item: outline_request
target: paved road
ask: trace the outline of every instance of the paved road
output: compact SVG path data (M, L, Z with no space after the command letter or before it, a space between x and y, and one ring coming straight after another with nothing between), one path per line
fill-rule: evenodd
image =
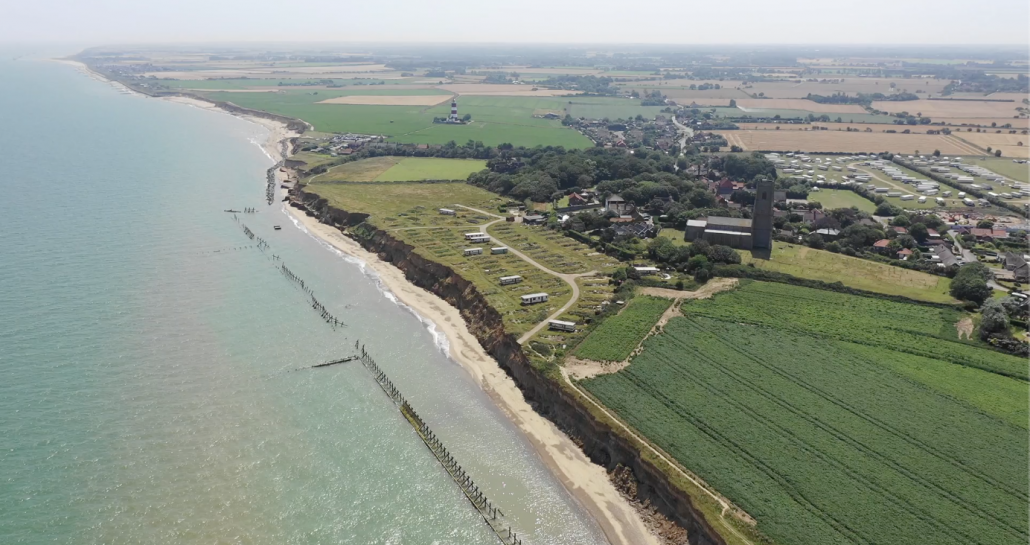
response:
M694 131L690 128L682 124L673 115L672 120L674 124L683 134L680 139L679 143L680 147L680 155L684 155L683 151L686 147L686 141L688 137L693 137Z
M594 276L597 271L575 274L565 274L554 271L542 265L523 253L508 246L508 251L541 270L566 282L572 288L572 296L569 301L554 313L525 333L517 340L518 344L523 344L539 331L548 325L549 321L556 319L567 310L578 300L580 293L579 287L576 281L577 278ZM455 204L455 206L493 217L497 219L479 227L480 232L489 235L487 228L505 219L504 217L488 212L459 204ZM491 240L501 244L507 244L503 240L490 236Z
M959 248L963 264L964 263L974 263L978 261L975 254L961 245L961 243L954 233L949 231L949 235L952 239L955 245ZM1007 293L1009 290L992 280L988 280L987 285L995 290L1002 291Z

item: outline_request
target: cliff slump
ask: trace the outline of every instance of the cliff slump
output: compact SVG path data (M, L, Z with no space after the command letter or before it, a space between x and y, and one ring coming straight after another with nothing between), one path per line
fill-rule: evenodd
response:
M437 295L459 310L469 329L485 349L512 378L536 411L553 422L575 440L593 462L603 466L610 473L628 467L636 484L636 497L643 502L649 502L660 513L684 529L691 545L725 545L723 538L710 526L685 492L673 487L659 469L643 458L631 443L613 431L609 425L599 420L566 390L533 367L513 335L505 333L501 315L490 306L474 285L449 267L427 259L415 252L413 247L363 223L368 215L347 212L330 206L326 200L301 188L291 190L290 204L325 223L338 228L355 227L353 238L369 251L402 270L410 282Z

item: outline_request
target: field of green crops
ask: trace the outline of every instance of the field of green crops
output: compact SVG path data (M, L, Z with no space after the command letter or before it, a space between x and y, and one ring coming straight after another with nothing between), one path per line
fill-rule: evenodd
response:
M755 281L709 300L685 302L682 317L673 318L621 372L584 381L582 385L627 422L754 517L760 530L777 543L857 544L861 543L1017 545L1028 541L1027 412L1028 389L1026 381L941 359L950 349L991 369L1014 370L1017 359L954 339L952 311Z
M599 361L621 361L626 359L669 307L672 301L668 299L640 296L631 300L625 309L615 316L608 318L592 332L576 349L575 355L581 358Z

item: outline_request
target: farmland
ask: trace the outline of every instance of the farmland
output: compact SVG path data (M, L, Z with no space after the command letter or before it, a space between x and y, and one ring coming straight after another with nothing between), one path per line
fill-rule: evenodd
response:
M310 181L319 183L330 182L394 182L432 180L464 180L472 173L485 168L485 161L479 160L428 158L382 156L354 161L333 167L323 174L314 176Z
M901 295L915 299L936 302L954 302L949 294L950 280L946 278L900 268L876 262L796 245L775 242L770 259L753 258L749 252L742 252L742 261L746 264L753 263L755 267L800 277L828 282L840 282L849 287L893 295Z
M1010 544L1027 541L1027 383L954 361L951 347L993 369L1025 368L1019 359L955 340L954 321L959 312L756 281L710 300L685 302L682 317L672 318L661 333L648 339L626 369L581 382L590 392L656 444L755 518L761 531L779 543Z
M956 155L967 154L968 150L940 135L913 134L890 134L871 132L815 131L776 130L772 127L768 130L747 130L717 131L728 139L730 143L739 145L746 150L779 151L834 152L856 153L876 151L887 151L906 154L925 153L938 149L945 155Z
M808 194L810 201L822 203L824 209L845 208L855 207L862 211L870 213L875 212L876 205L871 201L849 190L820 189L822 190Z
M608 318L599 326L576 348L575 355L581 358L598 361L624 361L644 338L671 304L671 300L645 296L638 296L631 300L627 306L617 315Z
M572 129L562 126L560 121L535 118L531 115L538 109L562 109L566 99L546 97L476 96L459 98L459 113L473 115L473 121L466 125L433 124L433 118L446 116L450 109L447 101L434 107L411 105L331 104L321 102L345 96L355 96L353 90L290 90L274 93L247 93L211 92L204 95L213 100L231 102L239 106L301 119L310 123L319 131L387 135L393 142L443 144L449 141L463 142L477 140L489 145L508 143L527 146L550 145L580 148L591 145L589 139ZM413 89L409 90L382 90L378 96L412 96L432 94L432 90Z
M977 133L965 132L960 134L956 133L956 136L982 149L992 148L992 150L1001 150L1004 157L1014 157L1024 159L1030 158L1030 136L1018 134L1008 134L1006 130L1002 135L995 132L990 133L986 132ZM1019 143L1023 143L1020 147Z

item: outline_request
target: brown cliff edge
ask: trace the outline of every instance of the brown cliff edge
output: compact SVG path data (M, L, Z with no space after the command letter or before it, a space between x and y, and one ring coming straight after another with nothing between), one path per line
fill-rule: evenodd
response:
M537 412L554 423L580 445L590 460L606 469L620 489L678 526L680 530L666 528L660 532L667 542L683 543L683 530L690 545L727 545L695 505L688 493L672 485L666 475L650 461L643 457L633 443L587 409L574 394L533 367L513 335L504 333L501 315L490 306L474 285L446 266L422 257L412 247L381 230L374 230L367 236L351 236L361 246L402 270L409 282L436 295L458 309L468 328L484 348L512 378L527 400ZM324 223L341 230L361 224L369 215L332 208L325 199L296 187L290 191L289 204Z

